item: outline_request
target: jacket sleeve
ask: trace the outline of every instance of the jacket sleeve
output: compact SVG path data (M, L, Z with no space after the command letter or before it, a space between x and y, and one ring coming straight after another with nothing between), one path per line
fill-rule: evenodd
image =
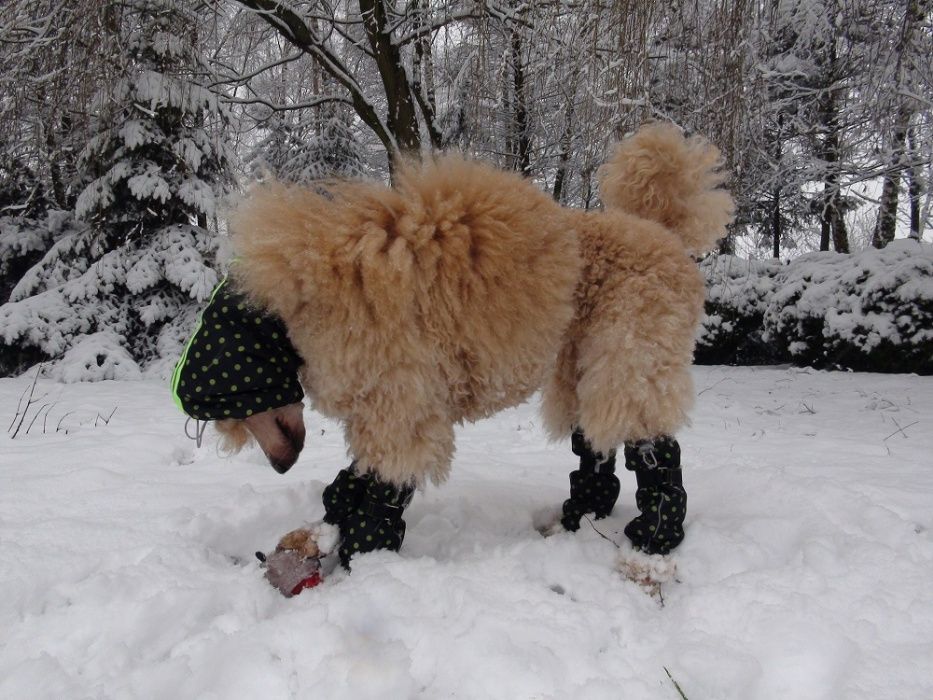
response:
M301 401L303 394L297 375L302 361L289 340L283 322L277 317L250 306L245 297L229 285L226 278L214 291L208 304L199 317L197 326L173 372L172 391L176 404L190 417L202 420L241 419L261 412Z

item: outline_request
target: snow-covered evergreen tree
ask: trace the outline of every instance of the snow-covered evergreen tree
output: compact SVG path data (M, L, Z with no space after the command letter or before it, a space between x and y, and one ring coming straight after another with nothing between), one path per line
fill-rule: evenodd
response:
M196 79L206 73L195 51L198 16L168 0L141 0L124 4L112 23L126 48L121 80L100 90L96 132L81 153L79 164L92 178L77 199L75 214L82 225L60 237L42 259L23 276L0 311L0 341L15 353L30 345L54 359L83 339L86 346L107 335L99 353L83 352L103 367L111 353L106 349L121 346L140 364L175 354L199 304L218 282L218 237L206 228L215 213L216 198L228 180L228 155L216 135L226 119L215 95Z
M0 140L0 303L6 301L13 286L25 270L34 264L48 246L47 237L35 230L35 221L44 214L48 206L45 190L36 174L23 159L13 155L7 145Z
M348 117L341 108L326 107L315 111L312 119L294 120L291 115L275 114L267 121L266 135L253 150L249 159L251 169L261 177L267 173L280 180L300 184L328 178L360 178L368 172L362 147L353 131Z

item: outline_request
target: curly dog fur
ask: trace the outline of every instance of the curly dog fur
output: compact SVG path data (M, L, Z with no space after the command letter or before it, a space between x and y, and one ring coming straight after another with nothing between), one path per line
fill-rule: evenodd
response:
M554 437L580 426L599 451L629 440L673 432L685 423L693 394L689 373L695 329L703 304L703 281L690 255L704 251L723 235L733 209L730 196L719 188L718 151L699 138L685 139L674 126L652 125L622 143L600 173L605 212L584 212L561 208L526 179L459 156L447 156L403 170L392 189L376 183L329 183L324 191L273 184L258 186L231 219L237 261L233 273L238 286L256 302L282 317L295 347L305 361L300 378L316 409L343 422L350 454L360 463L391 483L441 481L447 476L454 449L454 426L515 405L543 386L545 419ZM218 426L241 443L244 435L235 424Z

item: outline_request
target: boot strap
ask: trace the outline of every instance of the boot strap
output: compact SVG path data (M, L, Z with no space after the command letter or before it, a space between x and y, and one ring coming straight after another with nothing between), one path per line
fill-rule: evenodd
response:
M410 485L394 487L375 479L367 490L366 497L361 508L366 515L382 520L393 521L401 520L404 510L410 503L415 489Z
M589 442L585 437L582 431L576 429L571 438L571 447L574 454L580 457L579 470L596 474L611 474L615 473L616 451L612 450L607 454L594 452Z
M638 488L649 487L655 487L665 485L683 487L682 469L678 467L676 468L636 469L635 472Z
M384 520L393 521L401 519L404 511L404 505L393 505L388 503L378 502L368 499L363 505L362 509L366 515L377 519Z

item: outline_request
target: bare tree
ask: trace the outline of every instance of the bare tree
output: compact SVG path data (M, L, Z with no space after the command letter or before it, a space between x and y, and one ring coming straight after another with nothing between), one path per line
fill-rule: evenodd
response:
M432 144L441 145L434 104L424 93L422 79L410 80L409 75L410 53L419 56L423 68L426 58L426 37L454 23L502 13L492 3L408 3L401 9L387 0L360 0L356 9L345 6L339 15L335 4L328 12L303 14L275 0L235 0L238 4L251 10L294 47L313 58L345 92L358 117L376 136L388 155L391 169L401 158L419 155L422 145L422 127L430 135ZM380 91L367 90L364 65L374 67L379 79ZM334 34L339 38L339 43L351 52L345 61L335 48Z
M920 238L920 183L916 173L916 165L911 162L908 138L911 132L911 123L919 107L914 91L916 84L915 62L917 37L925 20L929 19L929 3L922 0L903 0L903 12L897 37L892 47L893 75L890 84L893 89L891 99L894 115L890 139L887 145L887 161L883 179L883 186L872 243L876 248L881 248L894 239L896 224L901 175L906 172L909 180L908 193L910 205L910 228L912 236Z

